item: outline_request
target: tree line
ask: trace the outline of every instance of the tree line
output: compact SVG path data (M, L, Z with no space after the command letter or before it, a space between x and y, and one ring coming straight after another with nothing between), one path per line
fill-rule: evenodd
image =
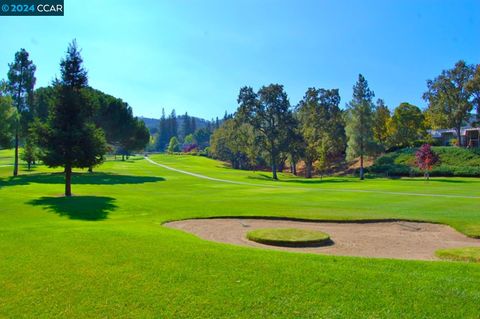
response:
M479 114L480 102L480 65L470 65L460 60L452 69L443 71L438 77L427 81L427 90L422 97L428 102L428 107L423 111L418 107L409 103L401 103L391 112L382 98L374 101L375 93L369 87L367 80L360 74L354 87L352 97L344 109L340 108L340 97L338 89L308 88L302 100L296 105L292 106L282 85L272 84L262 87L257 91L250 87L241 88L237 99L238 108L231 118L226 119L218 129L213 132L210 141L209 153L212 157L230 162L233 168L242 169L254 169L270 167L273 179L277 179L277 172L283 170L288 163L293 174L297 174L297 162L302 161L305 165L305 176L310 179L314 171L322 175L348 160L359 159L359 178L364 179L364 158L375 156L389 150L432 142L431 136L427 133L427 129L443 128L455 128L460 142L460 129L470 117L475 108Z
M159 127L153 134L154 139L150 148L153 151L176 153L174 152L197 152L205 150L209 145L211 135L215 129L219 127L221 122L218 118L207 121L202 120L202 127L198 127L199 120L189 115L187 111L184 115L177 116L174 108L167 117L164 109L162 109L162 114L159 121ZM229 116L226 113L224 120Z
M60 62L60 78L56 78L49 87L35 89L35 76L36 66L29 58L29 54L24 48L17 52L13 62L9 64L9 69L6 81L2 81L0 87L0 115L2 120L0 126L0 144L4 147L14 146L15 154L13 175L18 176L19 147L23 145L23 157L29 165L39 160L50 167L63 167L65 176L65 196L71 196L71 177L73 168L87 168L91 171L93 167L103 162L107 151L125 156L135 151L143 149L150 139L150 134L143 121L133 116L132 109L126 102L88 86L88 75L75 39L68 47L65 57Z

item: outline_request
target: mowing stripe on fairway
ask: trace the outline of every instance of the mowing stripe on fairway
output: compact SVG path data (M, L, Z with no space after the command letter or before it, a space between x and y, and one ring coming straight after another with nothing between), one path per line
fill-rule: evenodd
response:
M227 183L242 185L267 187L280 188L280 186L276 185L258 184L243 182L227 180L215 178L203 175L190 172L178 169L162 164L158 163L154 161L149 158L145 157L145 159L149 162L153 164L169 170L188 175L193 176L199 178L220 182Z
M154 161L149 158L145 157L146 160L152 164L159 166L168 170L174 171L183 174L188 175L199 178L218 182L242 185L262 187L279 188L287 189L304 190L317 190L312 188L306 188L286 186L274 185L262 184L258 184L236 181L221 179L182 170L178 169L162 164L158 163ZM392 195L414 196L431 197L457 198L480 199L480 196L459 195L439 194L414 193L404 192L382 191L370 190L348 189L331 189L323 188L318 190L324 191L337 192L349 192L366 193L370 193Z

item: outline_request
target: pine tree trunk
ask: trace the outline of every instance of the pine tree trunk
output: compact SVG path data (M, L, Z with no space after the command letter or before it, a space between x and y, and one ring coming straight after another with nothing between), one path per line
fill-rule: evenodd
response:
M360 157L360 179L363 180L364 180L364 164L363 153Z
M305 176L307 178L312 178L312 162L310 161L306 161L306 165Z
M15 152L14 163L14 167L13 176L17 176L18 174L18 156L19 140L18 123L17 124L15 136Z
M292 161L292 172L294 176L297 176L296 163L295 161Z
M89 167L88 170L89 173L93 173L93 167Z
M278 180L277 173L277 165L275 160L272 160L272 177L274 180Z
M70 165L66 165L65 168L65 196L69 197L72 195L71 192L71 179L72 169Z

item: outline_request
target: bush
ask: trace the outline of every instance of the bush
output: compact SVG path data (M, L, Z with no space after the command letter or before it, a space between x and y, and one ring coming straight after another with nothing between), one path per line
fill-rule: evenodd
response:
M468 149L456 147L440 147L436 146L431 149L438 154L440 158L440 164L432 169L429 176L453 176L476 177L480 177L480 149ZM424 174L416 167L415 160L415 153L418 148L405 148L392 152L388 153L378 158L373 165L369 168L369 172L377 174L381 174L389 176L421 176Z
M182 149L182 152L187 153L194 153L198 152L198 145L194 143L192 144L185 144Z

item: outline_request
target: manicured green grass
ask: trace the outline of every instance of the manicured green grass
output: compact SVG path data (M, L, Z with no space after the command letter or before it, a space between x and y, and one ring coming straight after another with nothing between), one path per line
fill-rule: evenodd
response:
M362 182L352 178L334 178L307 180L280 174L281 182L270 181L269 173L238 171L227 168L221 163L201 157L156 155L151 157L155 161L200 174L246 183L234 184L208 180L182 174L153 165L138 157L124 162L110 158L92 174L78 170L73 178L73 198L61 198L64 186L60 169L50 169L40 166L30 173L21 166L21 177L11 178L11 167L0 167L0 317L15 318L106 318L359 318L477 318L480 311L480 265L475 263L428 262L326 256L283 252L242 247L205 241L187 233L163 227L162 223L172 220L221 216L263 216L345 220L398 218L446 223L470 235L480 235L480 181L472 178L434 179L427 183L420 179L373 179Z
M461 248L456 248L437 250L436 255L440 258L450 260L467 261L480 263L480 247L463 247Z
M177 156L155 155L151 159L176 168L217 178L247 183L252 185L235 185L208 181L176 173L178 179L192 179L193 185L214 185L219 195L209 203L208 216L258 216L295 217L305 219L345 220L386 219L399 219L429 221L447 224L472 237L480 237L480 213L478 209L480 202L480 178L433 178L429 181L419 178L389 179L385 178L369 179L362 181L353 177L341 177L317 179L296 178L286 174L279 174L280 182L271 181L269 172L256 172L242 171L226 168L224 164L207 158L192 156ZM228 201L219 200L220 196L227 196ZM186 214L183 218L191 218L197 216Z
M8 149L6 150L0 150L0 166L3 165L13 165L14 150L12 149Z
M291 228L266 228L262 229L258 229L250 231L246 234L248 239L256 242L271 245L296 247L325 245L330 243L330 236L327 234L319 231Z

